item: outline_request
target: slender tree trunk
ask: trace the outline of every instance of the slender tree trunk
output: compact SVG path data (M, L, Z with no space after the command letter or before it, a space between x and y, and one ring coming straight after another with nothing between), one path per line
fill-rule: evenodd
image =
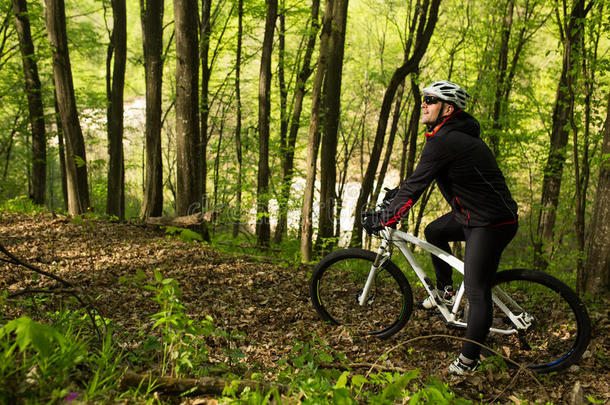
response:
M334 222L336 191L336 158L340 117L340 101L346 24L347 20L348 0L333 0L333 12L332 29L330 33L328 48L328 63L324 86L326 111L324 118L324 128L321 144L320 209L319 227L316 244L322 248L321 252L325 254L336 242L325 243L327 239L332 239L334 235Z
M237 109L236 114L235 143L236 149L237 167L236 202L236 210L233 221L233 238L237 237L239 230L241 218L242 192L242 142L241 138L242 118L242 111L241 98L240 83L242 51L243 21L243 0L238 0L238 25L235 78L236 105Z
M610 259L606 261L605 277L602 270L593 271L594 275L602 274L600 281L605 278L605 282L591 282L590 272L593 268L587 267L586 244L586 216L587 194L590 178L590 145L591 113L593 100L593 93L597 86L597 79L596 75L599 64L598 55L600 39L603 34L602 24L606 6L601 2L596 8L597 13L591 17L594 23L590 25L582 39L581 44L583 57L582 62L585 95L584 100L584 138L582 142L582 160L579 162L579 153L577 139L574 139L574 151L576 190L576 201L577 199L575 226L579 248L582 253L579 257L577 269L577 292L587 291L595 294L604 290L610 289ZM604 177L609 178L610 167L608 158L610 151L610 93L608 96L606 121L604 127L604 137L602 145L602 163L600 170L599 184L597 189L598 197L605 186L608 190L609 181L602 185ZM601 241L605 240L603 233L595 235L597 224L593 223L591 227L593 237ZM602 205L596 206L594 213L594 220L597 221L597 212L603 212ZM610 243L610 232L606 232L606 241ZM575 134L576 123L572 118L572 126ZM590 245L597 242L592 241ZM595 286L601 284L600 288Z
M332 0L327 0L324 14L317 67L312 90L312 110L308 138L308 146L306 164L306 184L304 192L304 197L301 220L301 259L303 263L307 263L311 261L312 257L312 237L313 233L312 220L312 216L314 197L314 190L318 150L320 141L320 124L322 112L321 104L324 104L322 98L322 88L327 69L328 45L332 20Z
M404 173L401 168L401 179L406 178L412 174L414 170L417 147L417 140L419 129L419 123L421 111L421 93L414 77L411 77L411 88L413 99L413 106L410 117L405 142L408 138L408 151Z
M270 229L268 203L269 201L269 177L270 179L269 158L270 119L271 105L270 100L272 51L273 45L273 39L278 6L277 0L266 0L267 6L267 10L259 79L259 92L258 96L259 102L258 130L259 134L259 154L257 196L257 216L256 233L259 246L269 246L270 240Z
M9 166L11 159L11 154L14 142L15 135L17 131L18 116L16 116L14 122L8 142L7 146L3 148L2 152L6 154L5 162L4 164L2 178L2 182L6 182Z
M32 134L32 199L35 204L41 205L45 203L46 183L46 134L41 83L39 77L27 8L26 0L13 0L13 8L21 52L25 81L25 86L28 100L29 118Z
M68 194L67 179L66 166L65 145L58 103L55 91L54 93L55 122L57 128L58 148L58 154L60 166L61 187L62 191L63 207L66 211L68 208Z
M426 50L435 27L438 17L438 11L440 0L424 0L422 8L423 12L420 15L417 40L412 55L403 65L396 69L387 87L382 103L373 147L365 175L363 180L360 194L355 207L354 216L356 219L353 230L352 240L351 244L354 246L360 246L362 241L362 225L360 219L361 213L364 209L372 190L379 160L384 142L385 133L393 99L398 86L403 82L407 74L414 73L418 70L419 63Z
M162 93L163 61L162 57L163 45L163 22L164 0L140 0L140 7L143 41L146 96L145 152L146 156L146 162L143 203L140 216L145 218L162 216L163 206L163 170L161 140L162 118Z
M602 150L602 159L594 206L594 214L591 227L587 257L583 272L578 275L577 283L579 290L594 294L607 293L610 289L610 198L607 198L610 194L610 93L608 97L607 113L605 123Z
M358 132L359 134L359 127L355 129L355 133L353 137L349 135L354 132L354 126L353 124L350 130L350 134L346 134L345 130L339 132L346 135L342 137L342 154L343 158L341 167L338 171L339 180L338 185L336 205L336 216L337 220L335 223L335 232L334 236L337 241L339 241L341 237L341 219L343 208L343 197L346 183L348 178L351 174L349 171L349 165L354 151L355 151L359 141ZM355 122L358 117L354 117ZM350 139L352 139L352 142L350 146Z
M394 156L393 147L396 134L398 129L398 125L402 111L402 105L404 89L404 81L399 87L396 98L392 122L390 132L383 161L379 173L376 186L372 197L372 201L376 202L378 199L392 156Z
M176 214L180 216L189 214L192 210L200 208L198 204L202 196L201 179L199 122L198 83L199 79L198 38L198 9L196 0L174 0L174 9L176 32L176 133L177 181Z
M285 37L286 33L285 12L285 0L281 0L280 2L278 39L278 43L279 47L278 52L278 81L280 100L280 158L282 166L283 178L285 177L288 149L288 122L287 99L287 89L285 77ZM284 218L287 218L287 201L283 200L285 187L291 186L282 181L278 203L278 221L275 232L274 243L280 243L282 239L283 234L286 230Z
M306 93L306 83L312 72L311 61L312 55L315 48L316 37L319 29L319 0L312 0L311 19L311 26L308 34L308 40L301 68L297 76L294 99L294 104L286 147L285 159L282 165L283 182L280 201L280 216L278 219L278 226L276 230L275 239L278 244L282 237L287 231L287 218L288 204L294 171L294 154L303 105L303 101Z
M198 147L201 164L201 179L202 201L202 211L206 210L208 205L207 190L207 179L208 175L207 162L207 151L209 139L208 129L209 121L209 85L212 67L209 58L211 27L211 0L202 0L202 13L200 33L201 85L201 118L200 127L201 139Z
M226 111L226 107L223 108L222 114L220 118L220 127L218 133L218 141L215 161L214 162L214 173L213 196L213 206L218 208L218 192L219 176L220 162L222 147L222 141L224 133L225 115Z
M76 106L70 61L67 42L64 0L45 0L45 17L48 36L52 51L54 79L58 106L62 124L62 128L66 144L66 172L68 195L68 212L72 215L82 214L90 208L85 148L83 135L81 129Z
M579 47L580 39L583 34L584 19L586 15L584 0L576 0L568 21L565 25L563 41L564 45L563 66L557 89L555 105L553 113L550 146L547 162L545 166L542 188L541 208L539 213L536 239L534 243L535 254L534 258L535 266L540 269L545 268L548 264L547 259L552 253L553 249L554 229L559 198L563 171L563 165L566 159L566 148L569 135L569 125L573 110L574 100L571 96L577 70L577 64L579 60Z
M506 77L508 65L508 59L509 45L513 21L514 4L514 0L508 0L506 4L506 9L504 15L500 47L499 51L497 67L495 73L497 74L495 95L492 116L492 130L490 136L490 147L495 157L499 156L500 151L499 147L499 143L501 136L502 125L500 121L503 108L503 104L506 85Z
M113 27L108 50L107 71L107 93L108 105L107 116L109 161L107 195L106 213L117 217L123 221L125 214L124 166L123 137L123 98L125 78L127 33L126 8L125 0L112 0L113 20ZM113 59L112 74L110 70L110 64Z

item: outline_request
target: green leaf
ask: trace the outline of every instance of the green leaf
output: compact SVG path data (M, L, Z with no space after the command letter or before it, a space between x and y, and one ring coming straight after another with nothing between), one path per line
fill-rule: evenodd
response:
M354 387L360 388L362 385L369 382L363 375L357 374L352 377L351 385Z
M64 338L57 330L50 326L38 323L27 317L21 317L6 324L3 329L9 333L14 332L16 336L16 342L21 352L26 351L30 346L44 357L49 357L53 351L54 341L58 346L63 346L65 342Z
M605 402L602 398L602 400L598 400L593 397L594 396L587 395L586 397L588 401L594 404L602 404Z
M75 155L73 155L73 159L78 169L79 168L86 166L86 162L82 157Z
M358 403L351 397L350 391L346 388L333 389L333 395L332 399L334 404L341 405L350 405ZM345 371L342 375L346 373Z
M338 379L334 387L336 389L340 388L344 388L346 386L349 373L348 371L344 371Z

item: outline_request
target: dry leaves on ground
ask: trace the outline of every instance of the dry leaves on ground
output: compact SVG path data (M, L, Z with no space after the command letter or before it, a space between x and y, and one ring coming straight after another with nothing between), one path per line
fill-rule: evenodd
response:
M140 343L137 337L153 327L150 316L159 310L150 292L139 287L136 282L136 272L141 271L152 280L155 268L178 281L183 294L182 299L189 315L198 318L209 315L214 318L216 327L229 331L241 331L246 337L232 343L240 348L245 355L243 362L246 368L262 370L268 379L273 379L279 371L278 361L289 356L296 342L313 342L314 334L325 345L345 354L349 362L364 365L377 364L389 369L406 370L420 367L423 381L433 374L447 381L457 394L465 398L490 400L499 395L501 403L518 403L523 400L533 401L549 399L556 403L567 402L576 383L580 381L583 393L601 401L610 401L610 325L607 301L590 310L595 329L589 350L575 371L540 378L547 395L532 377L523 373L506 389L515 372L478 373L475 377L448 379L444 371L460 347L460 342L446 339L419 340L407 346L399 344L416 336L436 334L461 334L448 331L436 317L430 317L416 310L403 330L391 339L385 340L351 335L348 331L321 323L308 299L308 267L290 267L258 262L249 257L223 254L203 244L183 242L175 238L167 238L160 230L137 225L88 220L80 221L48 215L29 216L12 214L0 214L0 241L8 250L22 259L82 287L91 296L96 298L96 304L101 313L112 320L122 333L117 337L124 348L136 348ZM54 284L43 277L33 277L31 272L11 265L0 264L0 287L11 292ZM211 361L221 363L229 361L221 347L211 347ZM378 361L384 353L390 353L385 361Z

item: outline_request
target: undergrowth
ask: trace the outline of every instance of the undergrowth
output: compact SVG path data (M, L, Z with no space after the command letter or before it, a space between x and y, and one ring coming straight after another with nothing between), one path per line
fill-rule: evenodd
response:
M221 372L223 379L234 382L227 385L219 401L227 403L263 404L272 402L353 404L365 402L373 404L414 403L426 402L462 404L471 402L458 397L440 380L430 379L424 384L420 383L418 369L406 373L384 372L359 373L325 366L334 362L346 363L345 355L332 349L314 335L307 341L294 341L292 353L279 361L277 370L259 370L248 375L248 379L264 381L263 376L273 372L276 380L261 389L238 390L239 384L247 370L256 370L258 366L246 364L244 354L235 343L246 334L225 331L215 325L213 319L208 316L196 319L188 315L180 299L181 294L178 282L171 278L164 278L158 269L150 281L142 271L136 274L130 286L154 293L151 298L160 309L149 318L153 325L151 333L132 336L121 334L109 319L97 319L105 323L107 333L101 341L97 338L84 311L64 307L56 311L43 311L48 305L36 305L36 298L17 303L36 315L2 320L0 330L0 403L22 404L83 402L90 403L105 403L116 401L153 404L176 403L176 396L162 396L163 390L154 378L136 387L121 387L120 381L127 369L149 371L151 375L184 378L195 378ZM221 350L230 363L223 368L210 362L208 356L211 350ZM135 349L122 350L128 340L141 342ZM1 303L3 307L14 302L4 297ZM188 389L185 395L197 395L196 390ZM48 298L37 298L42 302Z

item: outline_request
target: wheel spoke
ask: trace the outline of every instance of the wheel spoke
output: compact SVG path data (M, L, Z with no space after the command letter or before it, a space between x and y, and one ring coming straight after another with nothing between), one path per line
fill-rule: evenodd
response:
M324 258L317 267L312 276L311 284L312 298L314 305L323 318L333 323L343 325L355 331L386 337L397 332L404 324L410 315L412 302L411 291L403 274L389 260L383 263L375 278L364 305L359 305L358 299L365 284L375 257L374 253L357 249L351 249L330 254L330 259Z
M558 280L546 274L532 271L514 270L498 274L499 286L506 295L498 294L512 312L513 316L520 317L529 326L512 335L497 335L490 337L490 342L498 347L508 348L511 360L540 372L558 371L578 361L588 344L590 333L590 322L584 307L574 292ZM503 317L503 312L498 305L494 304L494 318ZM507 330L516 326L509 323L505 326Z

